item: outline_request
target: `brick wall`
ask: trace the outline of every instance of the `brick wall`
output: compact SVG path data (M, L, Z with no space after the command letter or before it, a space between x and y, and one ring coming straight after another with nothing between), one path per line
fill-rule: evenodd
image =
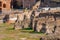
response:
M7 10L7 11L11 9L10 6L10 4L11 0L0 0L1 4L0 9L3 11Z

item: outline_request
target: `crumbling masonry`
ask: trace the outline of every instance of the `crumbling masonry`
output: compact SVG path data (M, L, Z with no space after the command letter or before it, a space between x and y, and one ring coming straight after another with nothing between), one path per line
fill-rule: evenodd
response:
M18 22L19 23L19 22L22 22L19 24L20 26L19 27L21 27L23 29L23 28L28 28L31 27L35 32L43 32L43 33L52 34L52 33L57 33L60 32L57 30L58 27L60 27L60 14L57 12L57 13L35 13L35 11L30 14L27 13L27 15L25 13L23 13L23 17L19 17L19 20L18 21L20 21ZM29 18L25 17L29 15ZM20 20L21 18L23 18L23 20ZM21 13L20 15L22 15ZM14 27L16 27L15 25ZM38 15L35 15L38 14ZM16 23L18 23L16 22ZM57 14L58 13L58 14ZM18 25L18 24L17 24ZM21 24L21 25L20 25Z

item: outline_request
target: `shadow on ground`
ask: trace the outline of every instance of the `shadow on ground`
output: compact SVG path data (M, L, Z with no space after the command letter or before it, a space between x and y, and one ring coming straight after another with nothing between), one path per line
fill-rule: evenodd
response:
M26 33L38 34L44 34L41 32L36 32L32 30L34 29L30 28L25 28L21 30L21 32Z

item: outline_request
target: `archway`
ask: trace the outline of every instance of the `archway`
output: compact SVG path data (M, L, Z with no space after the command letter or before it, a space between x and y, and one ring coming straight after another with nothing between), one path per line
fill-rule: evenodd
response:
M6 8L6 4L3 4L3 8Z

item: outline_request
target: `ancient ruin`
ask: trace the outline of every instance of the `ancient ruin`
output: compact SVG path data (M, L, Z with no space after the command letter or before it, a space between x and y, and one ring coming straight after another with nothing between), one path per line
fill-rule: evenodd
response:
M8 1L8 0L0 0L0 12L4 12L4 13L0 14L0 19L3 20L3 23L9 23L9 24L13 24L14 26L13 27L15 30L18 30L18 29L24 29L24 28L32 28L32 29L34 32L41 32L41 33L45 33L47 36L41 37L40 40L60 40L60 9L59 10L60 2L56 1L49 0L49 1L48 0L43 0L43 1L42 0L31 0L29 1L29 0L27 0L25 1L25 0L13 0L13 1L10 0ZM18 8L18 9L21 8L24 9L25 8L28 8L24 10L15 10L13 8ZM40 7L49 7L48 9L46 8L46 9L40 8ZM5 14L6 11L9 11ZM19 3L21 3L20 5ZM55 6L57 6L56 8ZM8 5L8 6L5 6ZM13 2L11 3L11 2ZM57 4L59 4L57 5ZM52 7L50 8L50 7ZM17 5L18 4L18 5ZM53 8L54 7L54 8ZM12 8L12 9L11 9ZM12 9L13 9L13 10ZM47 10L46 9L47 9ZM10 11L10 12L9 12Z

